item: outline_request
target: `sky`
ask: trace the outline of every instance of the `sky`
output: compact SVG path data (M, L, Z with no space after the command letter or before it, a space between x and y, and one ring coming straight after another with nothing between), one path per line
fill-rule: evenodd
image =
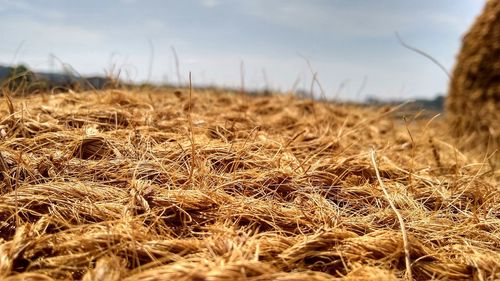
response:
M402 47L395 35L397 31L405 42L431 55L451 71L461 43L461 39L483 7L485 0L426 0L416 1L394 0L135 0L0 0L0 64L25 64L38 71L61 71L70 67L82 75L101 75L119 70L121 79L138 82L179 83L173 49L178 55L181 83L186 83L189 71L194 85L214 85L240 88L242 83L246 89L303 90L309 92L314 76L318 82L313 85L314 95L345 100L360 100L372 97L388 100L435 97L439 93L446 93L449 79L444 72L426 58Z

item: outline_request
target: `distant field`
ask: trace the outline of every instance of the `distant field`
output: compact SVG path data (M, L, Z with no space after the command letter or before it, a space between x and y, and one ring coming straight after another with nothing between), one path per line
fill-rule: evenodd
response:
M416 280L500 280L500 174L480 151L459 149L469 140L452 138L442 118L411 111L404 121L397 107L367 107L320 102L283 95L264 97L213 91L165 90L143 89L36 95L25 98L5 98L0 107L0 280L191 280L195 281L250 280L396 280L411 277Z

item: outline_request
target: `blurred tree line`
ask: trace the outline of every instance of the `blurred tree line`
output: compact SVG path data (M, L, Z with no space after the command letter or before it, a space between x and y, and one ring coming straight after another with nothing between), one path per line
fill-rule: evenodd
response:
M54 73L34 72L24 65L11 66L13 67L0 66L0 87L3 91L9 91L9 94L21 96L45 92L59 92L66 91L70 89L78 91L83 90L89 90L102 89L109 86L111 79L97 76L93 77L84 77L71 73Z

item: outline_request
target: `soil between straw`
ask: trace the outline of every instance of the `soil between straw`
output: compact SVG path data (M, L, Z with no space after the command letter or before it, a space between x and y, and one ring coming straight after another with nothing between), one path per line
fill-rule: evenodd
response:
M401 280L406 273L403 237L397 216L389 204L389 199L401 215L408 237L412 275L415 280L500 280L500 212L499 171L491 169L485 156L480 150L461 151L457 149L464 140L453 138L440 117L433 120L408 118L408 125L394 116L392 109L315 102L286 95L255 97L210 91L194 91L191 102L186 91L150 90L106 91L13 98L14 115L5 102L0 106L2 139L0 145L0 280L382 280ZM378 171L390 198L384 196L370 158L371 148L377 151Z

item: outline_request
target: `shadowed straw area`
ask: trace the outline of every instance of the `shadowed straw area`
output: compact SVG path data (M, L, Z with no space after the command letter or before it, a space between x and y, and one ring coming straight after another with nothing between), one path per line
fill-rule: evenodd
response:
M401 280L500 280L500 210L499 173L488 164L487 155L471 151L458 151L455 144L460 141L451 137L440 117L428 121L409 116L407 123L394 117L392 108L374 108L318 102L287 96L254 97L211 91L196 91L190 99L187 91L149 90L125 91L112 90L99 92L73 93L16 98L0 106L0 280L205 280L210 281L237 280Z

